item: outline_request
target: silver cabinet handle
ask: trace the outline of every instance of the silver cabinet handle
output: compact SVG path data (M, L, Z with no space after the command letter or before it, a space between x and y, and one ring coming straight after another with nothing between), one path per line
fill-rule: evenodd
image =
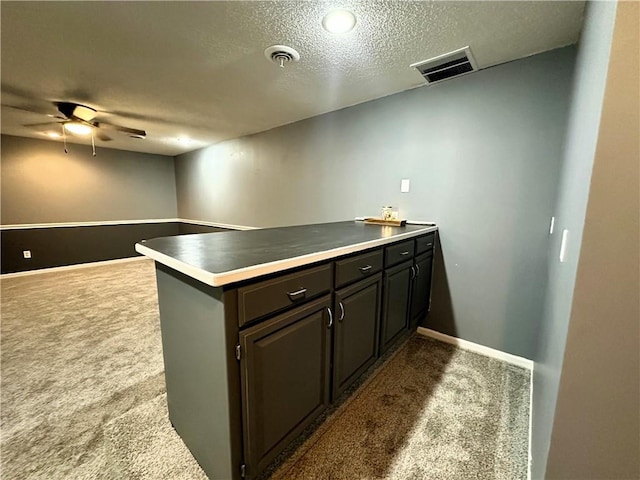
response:
M338 304L341 310L341 312L340 316L338 320L342 322L344 319L345 315L345 311L344 306L342 302L339 302Z
M300 288L299 290L292 292L287 292L287 294L292 301L297 300L304 297L307 290L306 288Z
M403 256L409 255L409 251L403 251L405 252L401 252L400 255Z
M416 275L415 275L416 277L419 276L420 272L419 265L417 264L415 265L416 269Z
M359 270L363 273L365 273L371 270L372 268L372 266L371 265L367 265L363 267L359 267Z
M329 318L329 322L327 328L329 329L332 327L333 323L333 315L331 310L328 306L327 309L327 310Z
M416 272L414 268L414 266L412 266L410 267L411 271L411 280L414 280L416 277Z
M433 245L433 243L429 243L428 242L427 247L432 247Z

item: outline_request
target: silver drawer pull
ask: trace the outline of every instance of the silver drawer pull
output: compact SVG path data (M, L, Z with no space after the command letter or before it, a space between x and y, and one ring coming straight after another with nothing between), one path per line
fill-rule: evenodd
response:
M371 264L363 267L359 267L359 270L363 273L365 273L371 270L372 268Z
M409 251L403 251L405 252L401 252L400 255L403 256L409 255Z
M427 247L432 247L433 245L433 243L429 243L428 242Z
M287 292L287 294L292 301L297 300L304 297L307 290L306 288L302 288L298 290L293 292Z

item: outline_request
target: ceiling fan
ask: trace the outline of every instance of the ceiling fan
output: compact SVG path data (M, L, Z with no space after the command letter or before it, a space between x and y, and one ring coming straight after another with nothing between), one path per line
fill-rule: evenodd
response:
M63 130L73 134L82 135L95 134L101 141L109 141L113 139L103 130L112 130L126 134L131 138L146 139L146 131L123 126L96 120L96 117L100 114L97 110L88 106L72 102L53 102L58 111L62 115L48 115L58 120L46 122L22 125L26 127L37 127L55 124L62 124ZM31 111L20 107L11 107L22 110Z

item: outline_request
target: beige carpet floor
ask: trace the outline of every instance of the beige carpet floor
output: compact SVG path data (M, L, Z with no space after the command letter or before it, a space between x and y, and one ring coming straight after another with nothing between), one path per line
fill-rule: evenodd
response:
M106 423L131 409L156 397L165 391L154 266L150 260L37 275L2 279L0 283L1 305L0 350L0 408L2 479L24 479L101 478L109 473L103 430Z
M427 338L415 334L387 363L317 430L272 476L273 480L298 479L488 479L514 480L527 478L528 444L529 374L526 370Z
M166 407L155 281L152 261L140 261L57 273L5 279L1 281L0 455L2 479L207 479L168 421ZM273 479L371 479L525 479L527 470L529 375L527 371L428 339L414 336L318 428L273 474Z

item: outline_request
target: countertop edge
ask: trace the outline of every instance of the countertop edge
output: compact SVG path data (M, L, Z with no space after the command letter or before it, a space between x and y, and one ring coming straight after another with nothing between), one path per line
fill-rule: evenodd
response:
M361 251L429 233L437 230L438 226L425 226L425 228L388 237L354 244L327 250L285 259L218 273L213 273L183 262L145 246L141 243L136 243L135 248L137 252L201 282L214 287L219 287L270 274Z

